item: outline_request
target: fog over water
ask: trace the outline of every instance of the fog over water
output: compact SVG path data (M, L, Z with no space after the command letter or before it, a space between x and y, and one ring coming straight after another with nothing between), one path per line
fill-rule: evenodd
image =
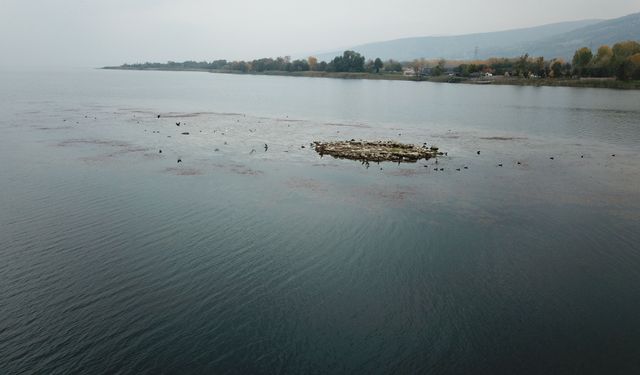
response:
M461 0L452 5L445 2L427 2L419 0L401 0L392 2L350 1L327 0L319 3L310 3L293 0L259 1L251 0L242 2L195 0L176 1L160 0L134 0L95 1L73 0L41 1L3 0L0 4L0 50L3 56L0 65L61 66L101 66L150 61L233 59L250 59L269 56L299 55L338 50L363 43L415 36L462 34L512 29L566 21L599 18L614 18L640 11L637 2L626 0L564 1L542 0L524 8L512 1L498 0L487 2Z

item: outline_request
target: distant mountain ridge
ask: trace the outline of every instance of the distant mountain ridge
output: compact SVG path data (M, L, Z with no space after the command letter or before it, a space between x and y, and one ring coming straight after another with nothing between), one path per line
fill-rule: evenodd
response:
M533 56L543 56L548 59L556 57L570 59L577 48L585 46L595 49L604 44L611 44L626 40L640 40L640 12L609 20L594 19L557 23L534 27L502 31L452 36L406 38L360 45L350 48L369 58L393 59L403 61L419 58L435 59L440 58L460 60L481 59L492 57L513 57L528 53ZM320 60L330 61L334 56L341 54L341 50L317 55Z
M602 45L612 45L618 42L629 40L640 40L640 12L622 17L593 24L560 34L551 36L540 40L524 43L520 46L513 47L509 49L498 50L493 52L500 52L504 55L520 55L524 53L528 53L533 56L558 57L567 59L571 59L574 53L577 49L585 46L595 50Z

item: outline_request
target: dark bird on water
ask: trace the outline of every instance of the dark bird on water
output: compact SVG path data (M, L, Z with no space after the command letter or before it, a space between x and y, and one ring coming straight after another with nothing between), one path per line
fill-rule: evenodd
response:
M180 126L181 124L181 122L176 122L176 126Z
M160 118L162 116L159 114L158 113L157 118Z
M520 165L521 165L521 162L518 161L517 164Z
M550 157L550 160L554 160L554 157Z
M461 169L460 168L456 168L456 171L460 171Z
M264 147L265 151L269 150L268 149L268 146L265 142Z
M497 165L500 167L501 167L504 165L501 163Z
M610 155L613 157L614 157L617 155L615 154Z
M444 171L444 168L440 168L440 171Z
M477 155L480 155L480 151L477 151Z
M584 155L581 155L581 158L584 158Z
M162 150L160 148L159 153L162 153Z
M177 163L181 163L182 161L182 159L180 158L178 158Z
M467 169L468 169L468 166L465 166L462 168Z

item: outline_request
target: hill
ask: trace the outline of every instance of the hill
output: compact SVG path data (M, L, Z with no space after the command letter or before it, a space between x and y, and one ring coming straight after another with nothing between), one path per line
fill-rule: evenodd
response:
M625 40L640 40L640 12L611 20L585 20L559 23L527 28L485 33L435 37L417 37L378 42L355 46L351 48L369 58L393 59L405 61L421 58L433 59L438 58L467 60L476 58L501 57L514 57L526 53L537 56L570 58L578 47L589 46L596 48L603 44L611 44ZM341 54L341 50L317 55L320 60L330 61L334 56Z
M533 56L560 57L570 60L576 50L582 47L589 47L594 50L603 45L612 45L618 42L628 40L640 40L640 13L635 13L630 15L589 25L567 32L547 37L540 40L527 42L515 47L490 51L501 56L516 56L524 53L528 53Z

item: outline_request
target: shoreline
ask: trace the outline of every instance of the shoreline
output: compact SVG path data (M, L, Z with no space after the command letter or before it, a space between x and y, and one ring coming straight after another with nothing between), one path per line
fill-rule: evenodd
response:
M352 79L385 80L420 82L449 83L477 85L499 85L549 87L601 88L624 90L640 90L640 81L621 81L616 79L588 78L582 78L578 79L566 78L555 79L551 78L538 78L534 79L497 77L493 77L489 79L481 79L443 76L418 79L412 76L407 76L400 73L335 72L315 71L302 71L296 72L280 71L248 72L214 69L194 69L182 68L178 69L158 68L129 68L114 66L98 68L108 70L153 71L186 72L200 72L220 74L254 75L317 78Z

